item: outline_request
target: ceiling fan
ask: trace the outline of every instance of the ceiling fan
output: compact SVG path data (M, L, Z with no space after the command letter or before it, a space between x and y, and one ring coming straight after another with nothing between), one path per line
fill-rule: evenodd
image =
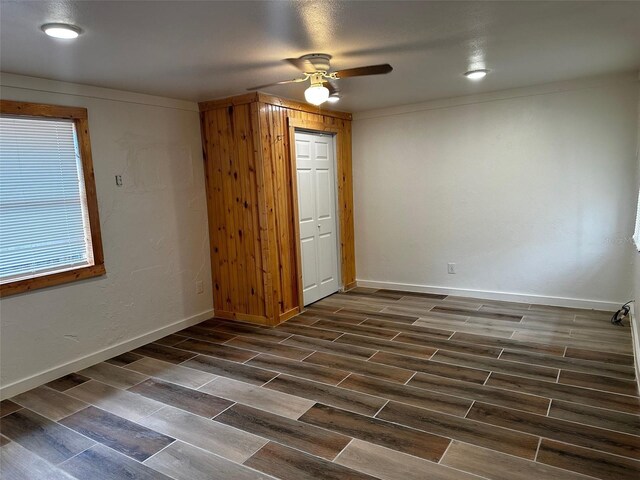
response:
M285 60L297 68L303 73L303 77L258 86L246 89L249 90L257 90L272 86L293 83L298 83L310 81L310 85L305 91L305 97L306 101L314 105L319 105L327 101L336 102L339 98L339 92L333 81L344 78L360 76L384 74L391 72L393 69L391 65L387 64L374 65L354 68L330 72L331 67L330 65L331 55L320 53L315 53L302 56L298 58L289 58Z

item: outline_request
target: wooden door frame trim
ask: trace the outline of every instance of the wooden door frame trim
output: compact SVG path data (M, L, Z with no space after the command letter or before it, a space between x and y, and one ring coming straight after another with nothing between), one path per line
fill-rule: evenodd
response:
M295 138L296 128L321 133L332 133L334 137L336 173L337 178L341 178L342 168L343 170L342 154L340 146L344 133L343 129L316 121L287 117L288 122L289 148L292 188L292 196L294 223L294 232L296 241L295 256L298 297L300 313L304 310L302 265L300 239L297 174L297 168L295 144ZM341 279L340 277L341 288L345 288L345 272L346 264L343 253L343 236L342 219L343 213L340 207L344 202L342 189L336 180L335 185L337 190L338 204L335 209L338 216L337 226L340 234L339 242L340 250L339 254Z

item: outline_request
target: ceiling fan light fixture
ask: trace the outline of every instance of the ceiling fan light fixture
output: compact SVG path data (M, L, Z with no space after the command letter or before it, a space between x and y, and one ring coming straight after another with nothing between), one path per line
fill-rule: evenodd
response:
M306 101L311 104L316 105L320 105L325 102L329 99L330 93L328 89L321 84L313 84L306 89L304 93Z
M473 70L465 72L464 74L468 79L475 80L479 80L483 78L488 74L489 70L485 69L475 69L477 70Z
M82 32L80 28L74 25L67 24L61 23L49 23L41 26L41 30L47 35L55 38L66 39L74 39L78 37Z

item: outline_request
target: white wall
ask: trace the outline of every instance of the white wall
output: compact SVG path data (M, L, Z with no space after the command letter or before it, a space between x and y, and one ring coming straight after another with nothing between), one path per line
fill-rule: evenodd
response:
M608 308L627 299L632 293L633 248L628 240L632 234L636 200L637 75L629 75L578 81L426 103L356 114L353 123L354 184L357 267L359 283L364 284L563 305ZM457 275L447 275L447 262L457 262Z
M633 313L631 322L636 372L636 380L640 392L640 300L640 254L635 248L633 252L634 266L634 276L633 283L634 287L633 298L634 302L632 312ZM636 190L640 191L640 98L637 107L637 134L636 163L638 170L636 180ZM640 73L637 78L640 80ZM640 96L640 87L639 89L639 98Z
M87 107L107 275L100 277L4 298L0 301L1 371L2 396L6 397L135 347L213 315L204 178L198 112L195 103L4 74L0 79L2 99ZM196 295L196 280L204 281L204 293ZM124 187L116 187L114 177L123 174Z

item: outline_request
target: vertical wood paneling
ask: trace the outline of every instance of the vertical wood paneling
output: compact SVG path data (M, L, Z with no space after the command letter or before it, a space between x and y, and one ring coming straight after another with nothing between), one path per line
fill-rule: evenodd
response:
M214 309L222 315L240 314L246 319L266 317L261 247L259 240L258 195L257 188L256 163L250 105L233 106L204 112L202 121L206 168L207 192L211 245L212 271L214 283Z
M211 246L211 264L214 283L214 307L218 316L274 325L299 310L301 297L298 284L297 242L295 208L297 200L294 185L295 172L291 160L289 118L325 125L337 130L338 196L342 274L343 285L350 286L355 280L355 257L353 243L353 228L351 158L351 121L295 109L275 101L271 104L257 101L211 103L210 110L202 111L202 128Z

